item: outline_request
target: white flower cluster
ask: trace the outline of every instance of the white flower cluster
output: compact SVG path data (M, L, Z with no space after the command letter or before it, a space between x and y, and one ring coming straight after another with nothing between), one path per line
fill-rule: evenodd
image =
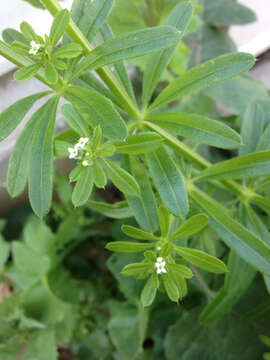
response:
M38 42L37 44L33 39L30 43L31 47L29 51L29 54L34 55L36 55L38 52L41 46Z
M69 158L72 159L82 159L82 151L87 143L88 143L89 139L88 137L83 138L82 136L78 141L73 148L68 148L69 154ZM83 160L82 163L83 166L86 166L91 165L89 161L85 160ZM89 153L86 153L86 156L89 156Z
M156 270L158 275L159 274L166 273L167 271L165 267L166 263L164 259L161 257L157 257L155 264Z

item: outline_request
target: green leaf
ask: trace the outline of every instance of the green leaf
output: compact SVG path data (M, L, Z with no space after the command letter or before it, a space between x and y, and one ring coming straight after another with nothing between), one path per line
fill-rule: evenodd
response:
M20 25L20 29L25 39L29 40L28 41L34 40L38 37L37 36L34 30L30 24L25 21L23 21Z
M21 99L15 103L10 106L0 114L0 140L2 140L9 136L22 120L27 113L31 108L36 101L45 96L49 94L49 92L40 92L42 93L37 93L26 97Z
M56 112L58 104L59 98L56 96L46 102L38 111L39 117L36 123L32 142L30 163L29 166L29 195L31 206L36 214L41 217L45 215L49 210L51 205L53 186L53 139L55 128Z
M169 112L171 113L154 114L147 117L146 120L150 121L167 130L171 131L174 135L178 135L193 139L201 143L203 143L220 148L230 148L239 147L241 144L241 138L239 134L228 126L220 122L201 115L182 113L177 113Z
M216 295L207 305L202 312L200 316L200 323L209 323L217 320L223 316L230 311L240 298L246 292L254 278L257 272L248 264L238 256L235 252L231 251L229 256L228 265L228 271L225 276L225 282L223 287L219 291Z
M35 331L31 337L23 353L22 360L34 360L32 359L44 360L48 359L53 360L57 360L58 356L56 340L55 331L54 329L40 329ZM46 351L43 350L46 349Z
M147 54L167 47L177 42L180 35L179 31L169 26L158 26L160 27L148 28L124 34L111 39L98 46L87 55L84 60L82 60L78 69L74 74L73 78L76 78L80 76L84 73L98 68L107 65L131 58Z
M180 295L178 287L176 282L173 276L169 273L164 273L166 274L162 274L162 278L165 289L167 294L171 301L178 302Z
M207 271L219 274L223 273L227 271L227 267L226 266L222 261L217 258L207 254L199 250L195 249L186 248L178 246L175 245L174 247L178 254L182 256L184 259L193 264Z
M24 291L21 303L21 305L24 310L26 316L47 325L47 328L52 328L54 327L51 325L58 324L63 327L63 323L60 325L66 316L70 317L71 311L71 307L69 304L65 303L58 298L51 292L46 280L46 285L40 281L33 284Z
M137 134L131 135L126 138L124 142L116 144L116 148L118 153L129 154L142 154L156 150L161 144L163 140L159 135L153 132L142 132Z
M100 213L107 217L115 219L121 219L128 218L133 216L133 214L131 210L126 201L123 201L112 204L89 200L87 204L92 210Z
M9 243L5 241L1 234L0 235L0 271L2 274L3 268L9 256L10 251L10 247Z
M39 254L26 245L22 243L17 242L13 242L12 247L12 251L14 259L14 264L21 272L37 279L41 279L48 271L50 267L50 260L48 256L44 255L43 256Z
M64 33L68 24L69 24L70 19L70 15L68 10L64 9L65 10L58 11L58 12L55 17L50 30L50 34L49 36L51 45L54 47L58 42Z
M89 42L92 42L97 31L102 25L110 11L113 4L113 0L92 0L94 1L89 1L85 7L83 15L79 21L78 26Z
M52 62L56 69L62 71L67 69L67 63L61 60L57 59L54 58L52 61Z
M165 238L166 237L168 236L170 229L171 224L171 220L172 218L170 213L166 207L163 204L159 207L158 212L158 220L161 232L161 236Z
M135 227L128 225L123 225L121 228L124 233L129 236L136 239L148 240L152 240L155 241L160 240L159 237L157 237L148 232L145 231Z
M157 274L155 273L151 275L151 276L147 281L141 293L141 295L140 299L144 307L150 306L153 302L155 298L158 285L158 281Z
M174 81L164 89L151 105L148 111L151 111L160 106L173 101L181 97L190 95L200 91L216 83L230 78L248 70L253 66L255 60L252 55L244 53L234 53L232 54L224 55L196 66Z
M140 189L138 184L134 178L134 177L114 163L113 161L102 159L102 161L105 166L106 171L109 177L116 187L126 195L135 196L140 194Z
M167 267L168 271L171 271L177 273L178 273L184 278L192 278L193 276L193 274L191 270L186 266L178 264L173 264L167 263L166 265L166 269Z
M112 140L124 140L128 134L128 131L125 123L119 114L114 108L110 100L109 100L95 91L78 86L72 86L67 89L65 93L65 97L76 107L80 115L86 118L90 125L94 127L100 125L102 129L104 136Z
M149 249L155 246L153 245L155 244L144 243L128 242L120 241L116 241L114 242L109 242L106 246L107 249L111 251L127 253L137 252L141 252Z
M239 155L242 156L251 153L255 152L261 138L264 126L264 113L262 107L258 104L253 102L248 105L246 110L243 116L241 131L242 140L244 145L239 149Z
M22 34L18 31L12 28L6 28L2 33L2 37L5 42L11 45L14 41L18 41L26 44L29 45L29 43Z
M88 125L84 119L84 118L80 116L79 112L76 109L72 104L64 104L61 109L64 117L70 127L78 134L83 137L88 137L89 135L89 130Z
M237 48L233 40L228 32L224 31L224 29L217 27L207 23L203 23L201 30L200 53L197 55L200 56L200 61L203 62L207 60L212 59L221 55L231 53L237 51Z
M196 359L205 360L227 360L229 355L230 360L237 360L241 359L249 360L260 359L263 351L263 347L258 338L258 331L257 324L246 320L244 314L239 314L238 311L221 319L216 324L202 325L198 323L198 309L195 307L194 309L184 312L177 322L170 326L164 340L164 347L167 360L175 360L180 355L185 360L192 360Z
M75 43L72 43L64 45L53 54L53 58L74 58L80 55L82 51L82 48L80 44Z
M103 169L100 165L98 161L99 160L96 160L93 165L94 178L94 182L97 187L99 188L103 188L106 186L107 180L105 173Z
M242 258L254 267L265 274L270 275L270 247L268 246L260 239L233 218L225 207L198 189L194 186L191 186L189 190L189 194L196 203L210 216L209 221L214 230L218 233L227 246L232 249Z
M140 263L135 263L129 264L124 267L121 272L124 276L133 276L137 277L141 275L142 273L149 272L154 269L154 264L152 263L148 263L142 262Z
M270 151L264 151L241 156L228 160L217 163L202 171L196 179L196 180L221 179L236 179L248 177L256 177L266 175L270 175Z
M190 218L177 228L177 229L169 238L169 240L175 240L181 238L189 237L195 234L203 229L208 223L208 218L209 217L204 214L198 214Z
M86 167L81 167L80 170L75 187L74 188L72 194L72 202L75 207L81 206L87 202L92 191L94 178L93 169L90 165Z
M151 97L159 81L162 74L169 62L177 45L177 43L172 46L157 53L150 56L150 57L147 61L146 68L144 73L143 82L143 106L145 106ZM175 6L167 19L166 24L167 25L174 27L180 31L179 40L183 37L192 17L192 5L187 1L183 1Z
M232 0L227 0L224 4L224 0L217 0L214 2L210 0L206 0L205 4L204 19L205 21L218 26L241 25L256 21L256 14L250 9L242 4L239 3Z
M58 80L58 75L57 71L52 63L47 63L45 67L45 77L48 83L51 84L56 84Z
M55 261L55 241L56 241L54 233L51 230L45 223L36 216L32 215L28 219L23 230L23 235L26 245L28 246L38 254L45 255L49 257L51 261Z
M164 258L167 258L165 257L169 256L173 249L174 248L173 244L169 243L170 242L165 242L164 244L163 242L162 248L160 252L160 256Z
M29 80L34 77L39 70L41 66L41 64L32 64L34 65L25 66L18 70L14 73L14 79L18 81L24 81Z
M184 217L187 213L189 208L187 196L182 175L180 171L177 167L175 163L168 152L165 147L161 147L153 153L149 153L145 155L147 164L149 168L153 181L156 188L159 193L162 200L168 209L175 215L180 217Z
M140 196L127 196L127 200L130 207L136 220L142 229L150 232L154 232L157 228L158 224L157 217L157 208L155 196L153 192L152 185L148 177L147 172L145 165L141 162L139 158L134 156L124 156L123 159L123 165L127 171L131 173L134 176L140 187Z
M33 144L34 139L37 134L37 126L41 119L45 118L44 122L51 113L51 108L50 110L52 100L49 100L49 105L48 102L41 107L33 114L31 118L26 125L19 137L12 152L9 163L8 173L7 180L7 185L9 194L13 197L18 196L23 190L26 184L28 176L31 157Z
M145 339L148 319L148 314L147 310L142 308L141 304L137 299L136 307L125 304L119 301L114 303L114 308L109 312L112 314L108 323L108 328L110 339L114 347L117 351L117 358L123 360L139 360L138 356L143 352L142 346ZM111 356L112 351L111 349L109 356ZM98 358L102 358L104 353ZM87 357L90 359L95 359L92 357Z

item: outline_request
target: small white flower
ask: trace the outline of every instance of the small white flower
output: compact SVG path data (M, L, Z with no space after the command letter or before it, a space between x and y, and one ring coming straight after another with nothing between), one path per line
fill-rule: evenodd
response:
M85 161L82 161L82 165L85 167L89 166L90 164L87 160L83 160Z
M165 267L166 263L164 259L161 257L157 257L155 264L156 269L157 273L157 274L166 273L167 271Z
M69 158L72 159L76 159L78 155L78 150L75 148L69 148L71 147L68 148L69 154Z
M76 149L83 149L87 143L88 143L89 139L88 137L83 138L81 137L78 142L75 146Z
M36 55L38 52L41 46L38 42L37 44L33 39L30 43L31 47L29 51L29 54L34 55Z

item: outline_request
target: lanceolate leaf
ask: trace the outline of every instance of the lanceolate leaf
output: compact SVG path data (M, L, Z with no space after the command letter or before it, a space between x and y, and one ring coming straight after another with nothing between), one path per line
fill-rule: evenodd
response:
M189 194L198 205L210 216L209 221L214 230L218 233L227 246L234 250L238 255L254 267L265 274L270 275L270 247L265 244L265 243L232 217L224 206L213 199L198 189L194 186L189 187Z
M59 99L58 97L53 97L41 108L40 115L35 126L31 154L29 180L29 196L31 205L35 213L39 216L44 216L49 210L51 205L53 186L53 140L55 128L56 111Z
M24 128L17 141L13 150L10 158L8 171L7 182L7 186L9 194L13 197L18 196L23 190L25 188L28 177L30 160L31 153L34 135L36 134L36 125L48 109L48 103L39 108L33 115Z
M265 151L263 152L259 152L246 155L231 159L232 160L223 161L216 164L201 172L197 179L203 180L210 179L234 179L248 177L254 177L266 175L270 175L270 151Z
M102 160L105 166L106 171L109 177L116 187L125 194L132 196L137 196L140 194L140 190L139 186L133 176L132 176L127 172L112 161L106 160L104 159Z
M184 113L163 113L161 114L154 114L147 117L147 120L152 122L165 129L170 131L175 134L197 140L198 142L207 144L221 148L230 148L239 147L241 144L241 139L240 135L228 126L218 121L200 115Z
M64 10L59 11L55 17L50 31L50 41L52 46L55 46L60 39L64 33L68 24L70 19L70 15L68 10L64 9Z
M143 105L145 106L149 100L163 72L168 64L177 44L174 45L157 53L152 55L149 59L144 73L143 84ZM168 18L166 24L167 25L177 28L180 31L179 42L185 33L185 31L190 22L192 15L192 6L189 1L184 1L175 6Z
M87 38L89 42L93 42L92 41L95 35L98 30L102 25L110 11L113 4L113 0L92 0L94 1L89 1L87 6L85 7L83 16L81 18L78 25L80 29Z
M62 107L62 113L69 126L79 135L83 137L84 135L85 137L89 136L89 132L88 125L85 120L86 119L82 118L76 109L72 104L64 104Z
M204 214L199 214L190 218L185 222L181 225L178 228L170 237L170 240L173 240L190 236L202 230L208 223L208 217Z
M132 211L131 210L126 201L118 202L114 204L105 203L96 201L89 200L87 204L91 209L100 213L110 218L116 219L120 219L132 217L133 215Z
M132 156L124 156L122 163L125 169L134 176L140 187L140 196L127 196L127 200L129 205L133 212L133 214L140 227L149 232L154 232L157 228L158 223L157 218L157 206L155 196L153 192L152 185L148 177L147 172L145 166L138 157Z
M136 239L147 240L151 240L155 241L160 239L150 233L135 227L127 225L123 225L122 227L122 231L127 235L131 237Z
M80 115L84 117L89 121L90 125L94 127L100 125L103 131L104 136L110 139L115 140L122 140L126 138L128 132L126 125L121 117L118 113L114 108L110 100L109 100L95 91L78 86L70 86L66 91L65 96L77 109Z
M178 246L174 246L175 250L186 260L191 263L207 271L215 273L223 273L227 271L226 265L220 260L217 258L207 254L199 250L195 249L186 248Z
M86 167L81 167L80 170L77 180L76 184L72 193L72 202L75 207L81 206L86 203L90 196L92 191L94 178L92 166L88 166Z
M14 79L18 81L24 81L29 80L34 77L39 70L41 66L40 64L32 64L34 65L25 66L21 68L14 73Z
M187 213L189 208L187 196L183 179L182 175L180 171L177 167L175 163L168 152L164 147L160 147L158 150L153 153L146 154L146 159L154 184L162 199L167 208L176 216L184 217Z
M143 154L147 152L151 152L157 149L161 144L163 140L160 135L157 134L153 132L142 132L140 133L128 136L124 142L117 144L116 145L117 151L118 153L129 154Z
M75 43L71 43L63 46L59 49L53 54L53 58L72 58L76 57L80 55L82 51L82 48L80 44Z
M98 46L85 57L80 64L78 71L74 73L74 78L76 78L88 71L96 69L105 65L116 63L120 61L150 53L167 47L178 41L180 33L174 28L167 26L160 26L162 27L149 28L136 31L121 35L109 40Z
M106 246L107 249L112 251L119 252L129 253L136 252L141 252L149 249L155 246L153 245L155 244L130 242L120 241L116 241L114 242L109 242Z
M167 86L155 100L148 110L151 111L160 106L182 97L187 96L200 91L218 82L228 79L248 70L253 66L255 60L252 55L245 53L231 53L233 54L223 55L214 59L194 67L190 70Z
M242 125L241 130L241 134L243 141L244 145L240 147L239 151L239 155L245 155L249 153L255 152L258 144L262 135L263 130L264 126L264 114L263 110L259 104L253 102L248 105L243 117ZM265 148L261 150L266 150Z
M141 301L144 307L149 306L151 305L154 300L156 295L158 279L155 277L157 276L155 273L151 275L151 276L147 281L142 291L141 296Z
M12 133L12 132L18 125L36 101L45 96L51 92L42 92L36 94L25 97L13 104L5 110L0 114L0 140L2 140Z

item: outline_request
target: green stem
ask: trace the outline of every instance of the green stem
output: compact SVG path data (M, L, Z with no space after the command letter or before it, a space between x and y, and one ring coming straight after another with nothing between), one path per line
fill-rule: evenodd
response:
M140 111L139 110L127 93L125 89L117 80L107 66L96 70L96 71L101 78L112 92L116 95L124 109L130 116L132 119L136 120L141 117ZM73 41L81 44L85 51L85 53L89 53L93 48L91 44L88 41L74 22L71 19L67 29L68 34ZM44 5L53 16L62 9L58 1L56 0L42 0Z

